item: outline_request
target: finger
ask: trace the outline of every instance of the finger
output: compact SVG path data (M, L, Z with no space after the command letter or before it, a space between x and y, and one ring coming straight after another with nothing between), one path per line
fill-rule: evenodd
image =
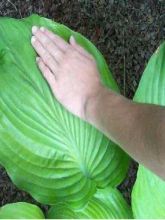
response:
M47 29L43 27L41 27L40 30L48 36L60 49L64 51L68 48L69 44L64 40L62 39L64 38L62 38L56 34L55 34Z
M46 66L41 58L37 57L36 60L37 63L39 68L41 71L45 79L46 79L52 90L54 90L54 89L56 85L56 81L55 77L49 68Z
M70 44L80 53L90 59L93 59L93 56L87 52L84 48L77 44L77 43L74 37L72 35L69 40Z
M63 52L49 37L38 28L39 27L34 26L32 29L32 31L35 36L45 49L56 59L58 63L59 63L62 58L63 54Z
M33 36L31 40L31 42L34 48L38 54L42 59L46 65L50 68L50 69L55 75L57 68L58 64L57 63L49 53L36 38L36 37Z

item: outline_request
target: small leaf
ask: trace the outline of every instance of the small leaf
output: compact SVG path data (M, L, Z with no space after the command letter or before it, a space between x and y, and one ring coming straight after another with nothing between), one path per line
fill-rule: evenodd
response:
M32 35L31 31L32 25L42 26L46 27L65 39L67 41L72 34L76 39L76 41L92 54L96 60L102 81L108 87L118 92L118 88L113 78L103 57L93 44L81 35L62 25L36 15L31 16L31 17L19 20L8 18L0 18L0 49L3 53L0 64L0 162L6 169L11 179L19 188L28 192L39 202L47 204L54 204L58 201L68 201L75 207L83 207L89 199L96 192L98 188L104 188L108 186L116 186L125 178L129 163L129 158L117 145L113 143L99 131L92 126L69 113L62 105L57 102L44 78L38 68L35 59L37 55L31 45L30 39Z
M18 203L13 203L5 205L0 208L0 219L45 219L43 213L40 208L35 205L24 202L16 202Z

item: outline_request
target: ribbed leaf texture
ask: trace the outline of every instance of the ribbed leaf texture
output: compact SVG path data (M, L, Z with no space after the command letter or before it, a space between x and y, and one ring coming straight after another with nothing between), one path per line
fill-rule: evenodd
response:
M97 188L104 188L108 186L114 187L122 181L126 174L129 162L128 156L119 148L94 127L74 116L61 106L54 97L47 83L37 67L35 59L36 54L31 45L31 29L33 25L42 26L47 28L67 40L72 34L79 44L92 54L96 60L102 82L110 88L118 92L117 86L113 78L103 57L93 44L81 35L72 31L64 26L42 17L34 15L25 19L18 20L10 18L1 18L0 21L0 162L6 169L13 182L20 188L28 192L37 200L42 203L49 204L54 204L58 201L69 201L75 208L82 207L97 190Z
M137 179L133 189L132 198L133 213L135 218L149 218L147 219L156 218L160 219L165 217L165 182L160 178L144 167L140 164L138 171ZM137 91L134 98L135 101L145 103L159 104L160 105L165 106L165 43L163 43L152 56L144 72Z
M41 210L40 208L35 205L24 202L19 202L17 203L13 203L5 205L4 206L0 208L0 219L45 219L44 215Z
M132 212L130 208L117 189L109 188L104 189L98 190L96 194L90 199L88 203L83 209L75 211L71 208L69 204L65 203L60 203L54 206L49 210L48 215L47 217L51 219L121 219L125 218L127 219L132 218Z

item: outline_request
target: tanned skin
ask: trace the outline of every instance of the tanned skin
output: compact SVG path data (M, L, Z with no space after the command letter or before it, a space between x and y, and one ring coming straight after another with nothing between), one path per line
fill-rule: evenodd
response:
M71 37L68 43L55 34L42 27L40 28L35 26L31 29L33 35L31 40L32 44L38 55L36 61L40 70L47 81L55 97L64 107L77 116L91 124L104 133L108 137L118 144L133 158L154 172L163 179L165 180L165 138L164 134L165 126L165 108L160 106L136 103L118 94L103 86L100 80L98 69L94 58L79 45L77 43L73 37Z

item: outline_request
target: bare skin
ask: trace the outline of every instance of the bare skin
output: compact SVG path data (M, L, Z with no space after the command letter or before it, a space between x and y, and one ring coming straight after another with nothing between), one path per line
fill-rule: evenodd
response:
M58 36L44 28L34 27L32 29L33 36L31 41L34 48L38 54L36 61L40 70L50 86L54 95L61 104L71 112L77 116L90 123L104 133L108 137L118 144L130 155L136 160L157 174L163 179L165 179L165 137L161 131L165 131L165 108L160 106L143 104L136 103L104 87L101 83L98 70L94 58L76 43L75 39L71 37L68 43Z

